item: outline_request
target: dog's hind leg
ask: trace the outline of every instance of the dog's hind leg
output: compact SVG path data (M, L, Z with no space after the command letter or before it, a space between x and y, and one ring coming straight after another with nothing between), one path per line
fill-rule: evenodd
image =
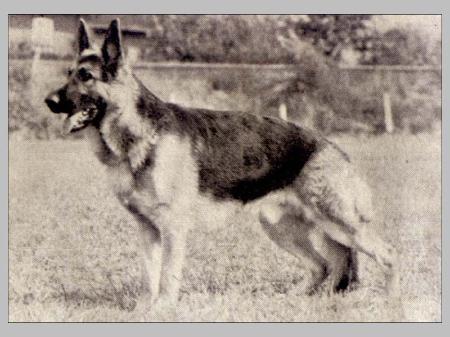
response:
M366 254L375 260L385 273L388 291L391 295L398 296L400 289L398 258L396 249L391 245L387 243L372 229L368 228L367 224L363 224L363 228L358 229L353 238L352 246L356 249Z
M329 273L329 278L331 282L331 287L333 292L338 292L348 290L358 282L358 270L356 253L353 249L346 247L324 235L321 252L322 255L327 262Z
M321 220L322 227L329 238L352 250L361 252L374 259L384 272L386 278L387 290L390 294L397 295L399 290L399 282L397 254L395 248L381 239L379 235L371 226L372 222L362 222L359 218L358 214L349 208L341 207L338 215L336 211L332 216L327 218L324 216Z
M359 263L358 254L356 250L352 249L350 249L350 254L348 263L350 276L350 285L356 285L360 282L359 275Z
M379 265L385 273L388 292L398 293L398 269L396 253L394 247L384 242L373 227L374 214L370 189L366 182L361 179L349 161L333 146L329 146L315 156L304 168L295 185L295 189L307 218L312 219L318 224L330 239L353 251L361 252L373 258Z
M269 237L279 246L301 260L310 274L310 280L305 293L311 294L315 293L328 275L328 269L327 262L314 245L314 238L323 234L314 227L315 226L303 222L294 214L290 214L281 206L273 204L265 207L260 211L259 218L261 225Z

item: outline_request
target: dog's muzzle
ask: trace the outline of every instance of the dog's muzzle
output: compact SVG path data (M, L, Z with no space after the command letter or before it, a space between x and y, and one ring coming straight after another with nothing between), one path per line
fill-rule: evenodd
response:
M63 129L63 134L66 134L78 131L82 129L88 125L96 116L98 112L97 108L94 106L89 108L78 111L70 115L68 115L64 122Z
M95 100L88 97L83 97L82 101L78 106L68 99L67 100L64 89L59 90L51 93L46 97L45 102L51 111L59 114L61 113L68 114L64 122L62 133L65 134L78 131L84 128L94 121L97 118L101 117L99 111L104 109L104 103L100 100Z
M45 99L46 104L53 113L66 113L70 114L70 112L72 112L74 108L74 104L70 101L66 99L64 94L62 90L58 90L58 91L50 93Z
M54 95L48 96L45 100L45 102L49 108L52 112L57 113L61 112L59 108L59 98L56 94L52 94Z

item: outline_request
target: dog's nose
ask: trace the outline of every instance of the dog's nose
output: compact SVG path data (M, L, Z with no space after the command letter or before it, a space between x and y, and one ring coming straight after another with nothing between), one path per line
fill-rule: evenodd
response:
M52 112L57 113L61 112L60 105L60 98L58 94L56 93L51 93L50 95L46 97L45 102L49 108Z

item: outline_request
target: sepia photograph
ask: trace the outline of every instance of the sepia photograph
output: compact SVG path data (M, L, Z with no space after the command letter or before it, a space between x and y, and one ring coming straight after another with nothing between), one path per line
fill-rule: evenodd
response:
M441 216L442 52L441 15L334 14L215 14L135 14L9 14L8 19L8 322L441 322L442 279L441 272L442 221Z

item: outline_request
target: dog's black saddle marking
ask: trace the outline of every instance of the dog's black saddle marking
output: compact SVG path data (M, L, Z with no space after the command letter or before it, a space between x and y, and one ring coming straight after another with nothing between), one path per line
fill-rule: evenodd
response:
M229 119L229 123L220 123L215 134L208 137L209 143L208 156L202 156L200 162L200 190L210 190L215 197L236 199L245 203L261 197L272 191L283 188L293 182L316 148L315 140L306 136L302 131L292 124L280 123L268 118L260 118L250 115L240 115L232 117L226 116L221 118Z
M200 191L212 193L217 199L235 199L245 203L261 197L272 191L282 188L292 183L317 147L319 138L310 131L300 128L293 124L267 117L262 117L246 113L215 111L199 109L187 109L174 105L168 105L176 121L180 123L180 130L190 130L192 139L202 138L204 147L196 153L200 168Z
M137 111L142 115L152 121L159 132L169 132L176 133L191 140L195 149L194 154L199 165L200 191L212 193L217 199L235 199L245 203L261 197L272 191L282 188L292 183L318 146L325 140L311 131L274 118L257 116L250 113L187 108L174 104L162 102L141 84L140 86L141 94L137 104ZM197 142L203 146L197 147Z

